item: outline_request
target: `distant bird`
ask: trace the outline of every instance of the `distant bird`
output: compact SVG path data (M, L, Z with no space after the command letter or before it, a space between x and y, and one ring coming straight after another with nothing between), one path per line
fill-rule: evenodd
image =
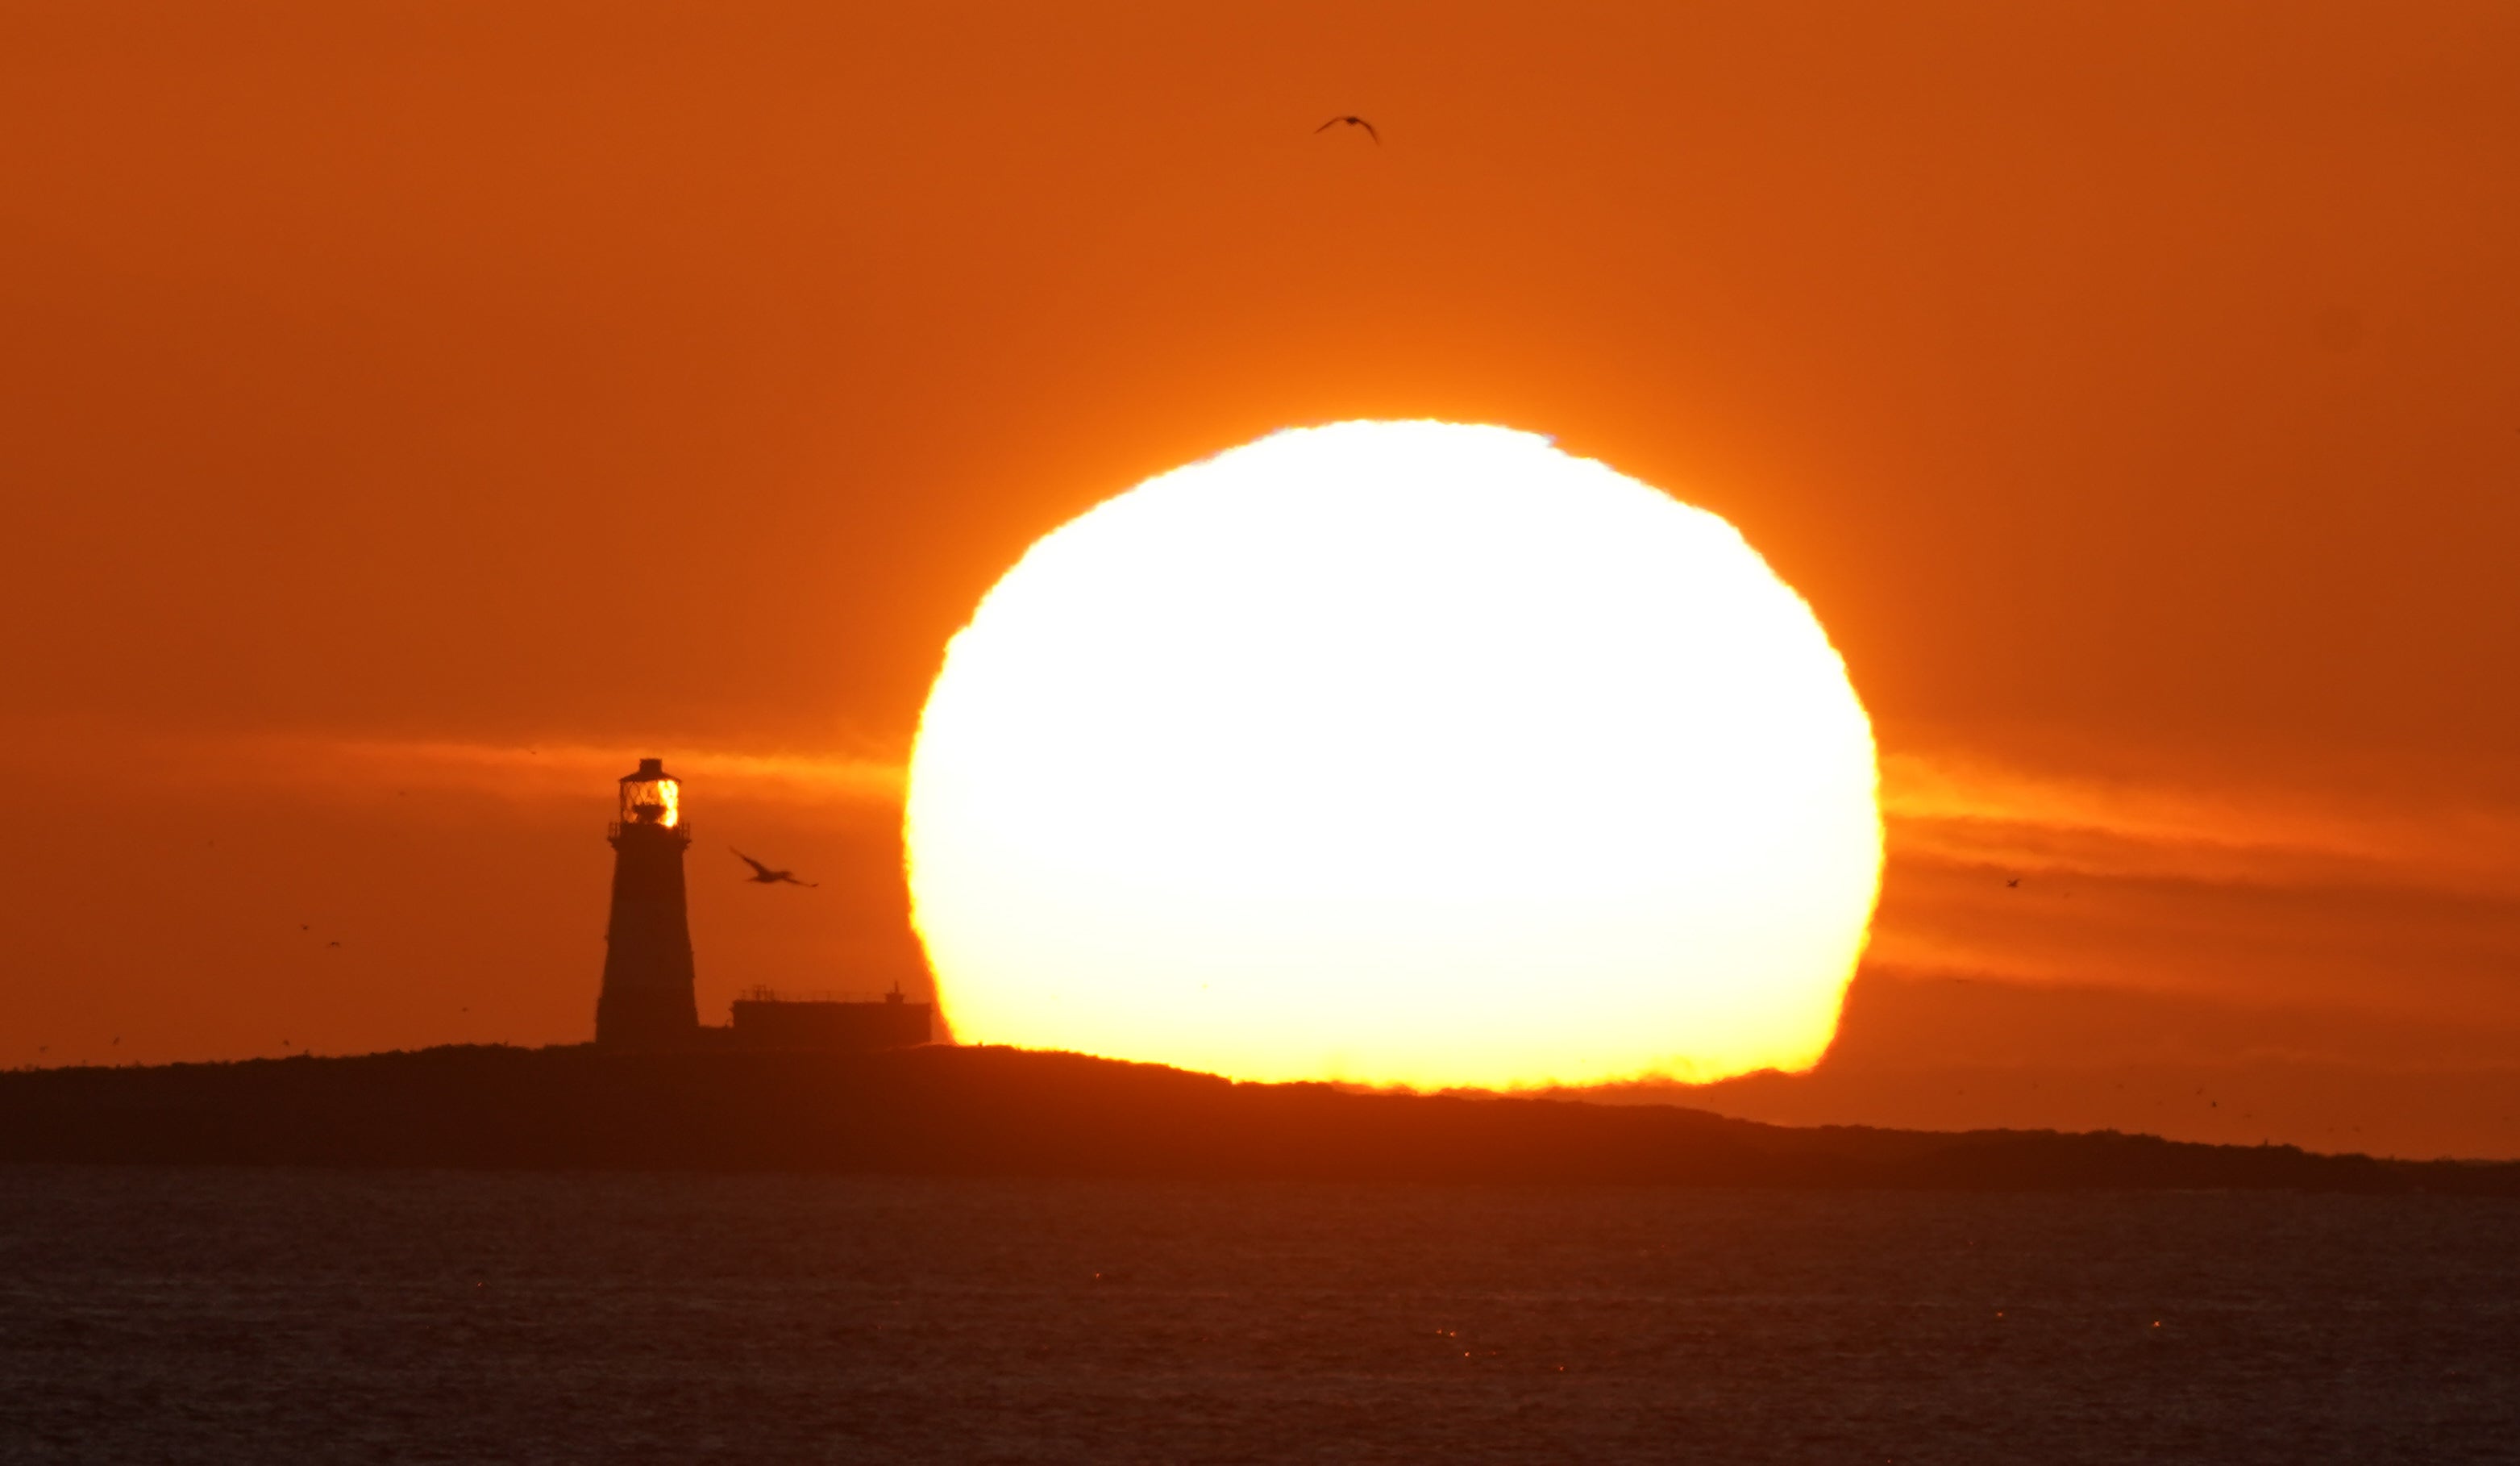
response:
M776 870L735 848L733 852L753 869L754 874L746 879L749 883L762 884L791 884L809 888L815 887L819 883L806 883L795 878L791 871L781 869Z
M1379 143L1378 132L1371 122L1359 116L1351 115L1333 116L1315 130L1317 134L1338 125L1347 125L1364 129L1375 144Z
M328 946L338 948L343 944L338 939L328 941Z
M2021 883L2019 877L2007 879L2006 884L2007 889L2014 889L2019 887Z

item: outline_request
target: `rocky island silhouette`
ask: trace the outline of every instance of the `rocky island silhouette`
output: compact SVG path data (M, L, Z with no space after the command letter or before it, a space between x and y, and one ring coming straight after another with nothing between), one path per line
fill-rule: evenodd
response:
M953 1175L1997 1190L2237 1189L2520 1196L2520 1163L2419 1162L2312 1153L2288 1145L2213 1146L2129 1133L1775 1126L1679 1107L1590 1104L1579 1100L1361 1092L1321 1083L1249 1083L1154 1065L1007 1047L932 1045L872 1052L617 1051L585 1046L451 1046L405 1052L145 1067L49 1069L0 1074L0 1162L545 1169L649 1169Z

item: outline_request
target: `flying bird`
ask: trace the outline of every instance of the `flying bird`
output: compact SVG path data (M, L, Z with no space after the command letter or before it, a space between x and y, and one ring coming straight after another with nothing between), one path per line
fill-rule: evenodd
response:
M809 888L815 887L819 883L806 883L795 878L791 871L781 869L776 870L735 848L736 855L752 868L754 874L746 879L749 883L762 884L791 884Z
M1379 143L1378 132L1371 122L1359 116L1350 115L1333 117L1316 129L1316 134L1341 124L1364 129L1375 144Z
M2013 888L2018 888L2021 883L2019 876L2007 880L2005 884L2008 889Z

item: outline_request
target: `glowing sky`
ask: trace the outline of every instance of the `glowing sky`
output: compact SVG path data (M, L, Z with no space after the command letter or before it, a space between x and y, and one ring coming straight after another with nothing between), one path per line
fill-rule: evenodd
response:
M0 47L0 448L13 558L0 591L0 740L17 771L0 877L19 916L0 975L0 1064L147 1062L586 1038L601 966L614 778L647 753L685 775L702 1016L748 986L928 989L902 875L900 790L947 641L1027 547L1127 486L1295 423L1429 418L1520 425L1721 516L1812 606L1860 689L1882 753L1887 854L1873 934L1827 1060L1775 1090L1680 1096L1754 1117L1887 1124L2114 1127L2207 1140L2520 1157L2520 7L2463 0L2355 7L2022 4L1259 3L840 8L792 0L635 11L565 0L463 8L268 1L252 13L98 0L16 11ZM736 843L822 884L813 893L746 885Z

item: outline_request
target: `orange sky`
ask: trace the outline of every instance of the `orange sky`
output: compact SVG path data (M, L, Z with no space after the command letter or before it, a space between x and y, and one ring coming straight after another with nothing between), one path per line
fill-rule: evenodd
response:
M1840 1049L1816 1077L1717 1095L1740 1113L1886 1122L2118 1124L2222 1138L2520 1154L2520 14L2501 4L942 7L281 4L167 8L106 4L0 9L0 466L14 553L0 590L0 736L14 768L0 1064L584 1037L600 964L609 780L652 752L690 773L703 1013L750 982L843 987L921 980L896 875L897 767L946 636L1031 538L1142 477L1293 422L1418 414L1532 428L1725 515L1814 603L1880 724L1893 825L1884 912ZM744 888L719 835L826 882L820 893ZM1373 118L1385 143L1312 127L1345 111Z

